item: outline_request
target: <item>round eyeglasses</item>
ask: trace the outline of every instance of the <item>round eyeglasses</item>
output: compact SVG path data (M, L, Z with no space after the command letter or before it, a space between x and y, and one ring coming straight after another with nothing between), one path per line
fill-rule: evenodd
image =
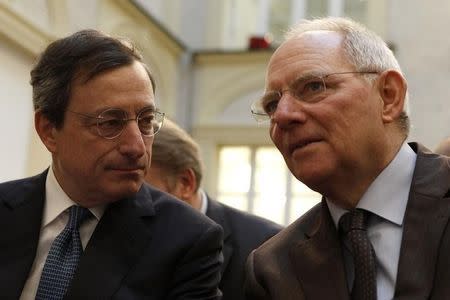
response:
M150 137L154 135L159 131L163 124L165 114L156 110L152 106L139 111L135 118L128 118L127 112L121 109L113 108L108 109L102 112L97 116L93 116L75 111L67 110L69 112L86 118L95 120L98 134L107 139L113 139L119 136L123 131L128 121L136 121L140 131L143 136Z
M282 90L268 91L260 98L254 101L251 106L251 113L257 122L263 122L271 120L284 93L288 93L296 99L305 103L317 103L327 97L327 86L334 75L353 74L379 74L379 72L373 71L348 71L344 72L339 72L321 75L305 75L298 78L291 83L288 88Z

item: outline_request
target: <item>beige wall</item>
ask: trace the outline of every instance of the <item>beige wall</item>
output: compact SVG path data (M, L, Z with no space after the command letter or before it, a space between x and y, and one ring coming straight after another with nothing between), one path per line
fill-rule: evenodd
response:
M2 139L2 146L0 152L0 164L2 171L0 171L0 182L9 179L21 178L27 169L27 162L25 158L27 157L31 130L32 126L32 115L31 88L28 82L30 65L32 65L33 57L0 34L0 60L1 64L0 73L0 109L1 113L0 122L0 128Z
M192 20L207 24L202 33L205 48L223 49L218 51L197 52L192 56L192 50L163 30L128 0L0 0L0 61L3 67L0 74L4 79L0 88L0 104L3 111L12 111L9 123L15 126L14 134L5 123L0 129L7 139L18 138L20 142L10 142L8 149L1 150L2 166L7 166L0 174L0 181L37 173L50 162L49 155L35 135L32 122L31 95L28 72L35 57L52 40L82 28L94 27L113 34L127 37L134 41L143 52L146 61L154 72L157 82L157 105L170 117L181 123L199 140L206 156L207 187L214 191L216 146L227 143L251 141L260 144L270 144L266 129L258 127L251 118L249 110L250 102L263 91L265 69L271 52L245 52L246 36L254 30L255 1L208 1L194 0L205 12L205 20ZM450 27L450 2L446 0L433 0L426 2L419 0L368 0L368 26L396 45L396 53L409 81L413 127L411 139L421 141L432 148L443 138L449 134L450 115L446 99L450 93L450 40L445 37L445 30ZM184 32L180 27L190 23L178 19L183 15L178 10L187 5L181 0L158 1L161 8L160 20L167 21L175 33ZM222 50L238 47L244 50L230 53ZM232 18L238 18L237 28L232 27ZM231 15L232 8L240 10L238 15Z
M107 0L89 1L86 6L80 5L83 0L76 6L74 0L24 1L10 1L0 0L0 61L3 67L0 71L1 84L0 89L0 106L3 112L9 111L8 119L3 118L0 129L9 145L2 150L0 157L1 164L4 168L0 172L0 181L8 180L36 174L48 166L51 159L49 154L40 141L34 130L31 93L29 82L29 72L36 57L51 40L83 28L94 27L111 34L131 38L142 51L156 78L157 84L157 105L169 115L174 114L176 108L177 92L173 87L177 85L179 60L184 50L182 46L168 36L127 0ZM90 10L85 15L85 19L75 20L87 6Z
M3 116L0 121L0 130L4 147L0 151L0 163L2 167L0 173L0 181L20 178L35 173L49 164L49 156L41 145L34 142L36 138L34 130L32 101L31 100L31 88L29 84L29 73L36 56L45 46L51 40L50 35L41 29L41 25L46 23L46 15L40 9L36 9L36 20L32 22L26 18L24 11L26 6L21 7L14 1L15 6L9 6L3 0L0 4L0 62L2 66L0 70L0 107ZM42 3L37 2L28 7L41 7ZM25 1L19 4L26 5Z
M410 140L416 140L420 141L430 148L436 147L441 140L450 135L450 110L449 106L450 88L450 40L447 35L450 27L450 0L432 0L428 1L414 0L389 1L388 38L395 43L396 53L408 81L408 87L410 94L410 102L412 127Z
M237 102L249 94L262 94L264 85L265 68L272 52L270 51L262 51L258 52L247 52L223 54L198 54L194 60L195 84L194 89L195 93L193 98L195 107L194 113L195 125L200 126L210 125L218 123L218 119L230 104ZM243 108L245 111L242 119L236 119L233 123L236 125L248 124L255 125L251 117L250 110L250 104L253 99L247 99L248 101ZM235 117L231 115L228 118L232 119Z
M98 17L99 29L103 30L110 33L128 38L134 42L142 52L145 60L155 76L157 87L157 104L161 109L169 115L174 115L176 110L177 92L173 87L178 85L178 74L179 62L183 53L184 49L169 37L143 14L127 1L121 0L113 1L103 0L101 4Z

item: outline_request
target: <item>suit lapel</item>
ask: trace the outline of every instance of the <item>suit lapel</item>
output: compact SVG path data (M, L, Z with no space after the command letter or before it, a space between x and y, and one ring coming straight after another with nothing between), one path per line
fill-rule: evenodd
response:
M417 148L417 159L404 221L404 226L398 270L395 294L395 299L427 299L432 291L438 253L439 244L450 215L450 201L442 201L449 189L450 176L447 170L449 166L444 166L444 162L435 155L430 153L423 147L412 143L413 148Z
M342 252L337 232L333 223L327 207L326 202L322 200L319 211L313 221L307 225L305 232L306 239L295 244L290 250L290 257L293 263L298 280L304 292L306 299L349 299L349 293L347 287L347 283L343 260Z
M208 203L206 215L222 227L224 232L224 241L222 250L224 258L224 262L222 265L221 274L225 274L224 273L233 253L233 246L231 240L231 233L232 231L230 226L229 221L224 212L224 210L220 203L212 200L208 197Z
M124 277L137 262L142 255L151 238L148 222L152 221L150 217L155 214L149 190L143 186L138 194L136 198L124 199L109 206L96 228L88 244L82 257L76 273L73 279L71 287L65 299L81 299L87 292L92 299L109 299L117 291L121 284Z
M4 204L0 205L0 227L4 229L0 238L0 273L1 291L2 297L9 299L18 299L31 269L35 256L39 237L45 194L45 187L46 171L42 174L34 177L30 179L26 179L16 186L12 186L11 190L5 193L2 200Z

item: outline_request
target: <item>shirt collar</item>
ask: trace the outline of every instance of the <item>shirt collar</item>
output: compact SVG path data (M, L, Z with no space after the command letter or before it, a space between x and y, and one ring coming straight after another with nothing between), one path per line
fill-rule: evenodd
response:
M201 199L201 204L200 211L202 214L206 214L207 209L208 205L207 197L205 192L201 189L199 191Z
M377 177L371 184L358 203L356 207L369 211L387 220L400 226L402 225L407 203L417 156L416 154L407 143L403 143L400 149L394 158L382 172ZM337 228L339 219L347 211L326 199L330 213Z
M42 227L45 227L47 225L60 215L60 214L73 205L77 205L64 191L58 182L54 174L52 165L50 167L47 175L46 182L46 201L44 206L44 210L42 223ZM90 208L89 207L90 212L94 215L97 220L100 220L106 208L106 205L102 205Z

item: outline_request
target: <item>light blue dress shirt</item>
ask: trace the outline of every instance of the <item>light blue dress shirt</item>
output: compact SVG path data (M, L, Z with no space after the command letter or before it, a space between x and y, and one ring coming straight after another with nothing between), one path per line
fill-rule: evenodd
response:
M356 207L364 209L373 213L369 219L368 230L368 235L375 251L377 264L377 295L379 300L392 299L394 295L403 229L403 222L417 156L407 143L404 143L395 157L391 162L379 175L372 183L362 197ZM344 248L344 258L348 282L351 288L354 278L353 261L346 244ZM347 211L327 200L330 213L337 228L340 217Z

